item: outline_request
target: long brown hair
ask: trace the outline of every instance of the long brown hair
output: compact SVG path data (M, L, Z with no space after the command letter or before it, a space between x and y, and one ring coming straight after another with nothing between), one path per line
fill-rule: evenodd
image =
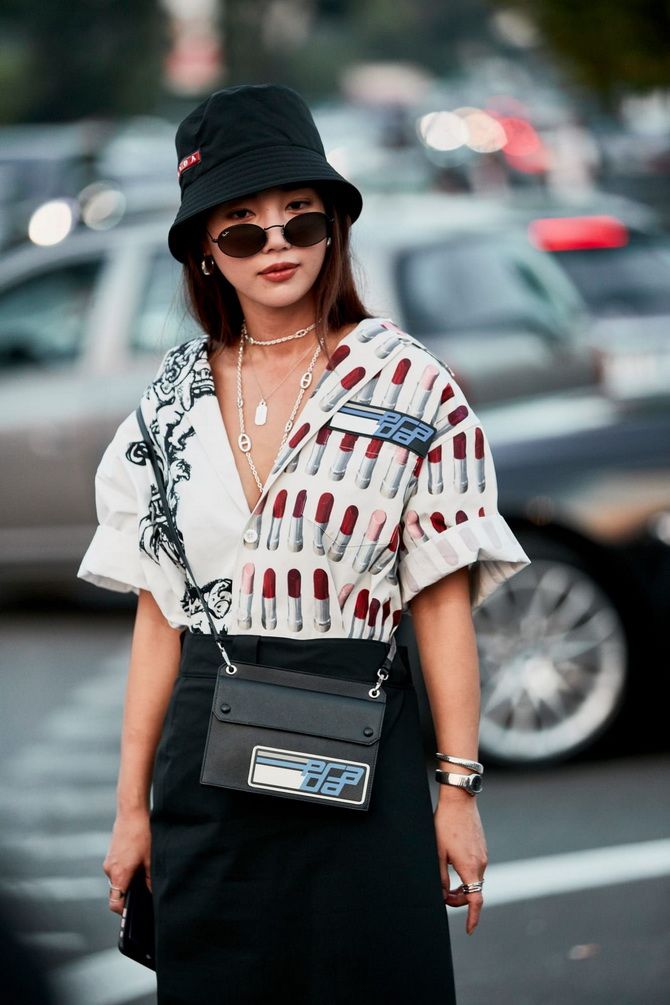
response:
M315 330L317 337L329 358L325 337L326 332L373 316L361 301L353 275L350 241L351 219L339 203L331 186L323 182L310 182L323 201L327 214L333 218L330 231L332 240L326 251L326 257L312 288L315 298L316 317L321 319ZM210 355L222 346L235 344L239 338L243 315L235 288L217 268L207 277L201 270L202 252L202 236L207 214L197 216L189 227L186 236L186 259L183 270L184 295L187 308L208 337L207 349Z

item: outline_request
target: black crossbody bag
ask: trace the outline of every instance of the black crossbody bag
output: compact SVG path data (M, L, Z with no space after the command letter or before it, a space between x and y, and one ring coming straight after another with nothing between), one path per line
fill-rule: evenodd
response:
M135 411L153 469L169 534L198 597L224 661L217 673L200 779L203 784L359 810L368 810L387 698L382 685L388 677L396 649L395 636L391 640L387 657L377 671L377 681L370 683L285 668L230 660L213 623L212 616L192 572L170 513L164 478L140 408Z

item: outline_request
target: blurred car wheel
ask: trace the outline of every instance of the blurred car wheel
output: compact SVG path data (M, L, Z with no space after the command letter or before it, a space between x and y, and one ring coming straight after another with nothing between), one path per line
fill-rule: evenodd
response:
M481 701L480 750L483 757L499 763L533 766L563 760L590 744L613 723L621 707L627 676L629 647L624 625L613 601L578 555L556 542L534 537L528 546L532 564L505 583L474 615L479 653L482 694Z

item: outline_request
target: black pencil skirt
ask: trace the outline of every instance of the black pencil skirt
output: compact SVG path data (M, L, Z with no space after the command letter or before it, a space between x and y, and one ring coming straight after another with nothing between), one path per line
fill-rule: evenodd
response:
M212 637L183 632L180 668L168 706L154 764L151 818L151 867L156 925L157 999L159 1005L227 1005L341 1005L410 1003L417 1005L454 1005L455 995L448 921L441 888L432 807L420 732L416 695L408 667L398 651L386 684L387 702L369 810L362 811L203 785L199 779L220 653ZM373 682L388 649L381 641L347 639L299 641L246 635L225 638L230 657Z

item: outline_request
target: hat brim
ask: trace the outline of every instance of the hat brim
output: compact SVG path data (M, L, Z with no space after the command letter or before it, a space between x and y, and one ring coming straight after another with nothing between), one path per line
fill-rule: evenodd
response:
M343 204L353 223L362 211L362 196L359 190L335 170L321 154L306 148L293 146L266 147L260 157L258 152L246 154L211 169L192 182L184 191L181 205L168 234L168 243L171 254L180 262L185 262L185 224L201 213L231 199L247 195L275 186L296 182L326 181L336 184Z

